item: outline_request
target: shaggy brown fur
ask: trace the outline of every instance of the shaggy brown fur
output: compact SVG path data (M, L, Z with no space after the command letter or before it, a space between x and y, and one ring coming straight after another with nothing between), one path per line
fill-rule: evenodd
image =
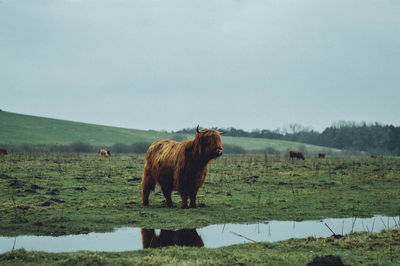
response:
M161 230L160 234L157 236L154 229L141 229L142 238L142 242L143 248L155 248L175 245L180 246L202 247L205 245L195 229L183 229L175 231L171 230Z
M112 155L111 154L109 150L104 149L100 149L98 153L102 156L108 157Z
M143 205L147 206L150 192L154 190L157 183L161 186L162 191L165 197L167 206L172 207L172 203L171 194L172 190L177 190L182 199L181 204L181 208L187 208L187 201L190 197L190 207L195 209L197 191L202 185L205 179L207 167L211 159L221 156L223 151L220 133L218 131L209 129L201 129L196 135L193 140L178 142L170 140L162 140L154 142L149 148L146 154L146 159L142 183L142 199Z
M290 151L289 154L289 158L291 159L295 158L305 160L305 159L302 153L298 151Z
M0 154L7 155L8 153L6 149L2 148L0 148Z
M326 154L325 152L319 152L318 154L318 158L325 158Z

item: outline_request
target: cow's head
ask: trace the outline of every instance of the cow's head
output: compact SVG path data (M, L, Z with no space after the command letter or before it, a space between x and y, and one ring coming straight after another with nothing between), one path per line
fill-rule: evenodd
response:
M203 157L203 156L208 159L212 159L221 156L223 151L222 142L220 134L217 130L209 129L205 129L199 130L199 125L197 128L197 133L194 140L196 149L199 154Z

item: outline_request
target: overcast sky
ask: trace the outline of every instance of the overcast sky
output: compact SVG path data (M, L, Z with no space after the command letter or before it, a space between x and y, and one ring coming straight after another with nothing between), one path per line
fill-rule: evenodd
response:
M247 130L280 128L295 123L320 131L338 120L376 122L400 126L400 0L161 0L157 1L149 0L0 0L0 109L19 113L138 129L177 130L199 124L205 127L234 127Z

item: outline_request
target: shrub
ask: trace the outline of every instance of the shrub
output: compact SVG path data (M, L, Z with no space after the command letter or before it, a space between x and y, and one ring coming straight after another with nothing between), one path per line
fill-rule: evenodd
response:
M138 142L131 145L131 151L135 153L146 153L151 144L152 143L144 142Z
M264 152L267 154L273 154L277 155L280 154L279 150L276 149L271 147L266 147L268 148L265 148Z
M94 150L94 149L91 145L81 142L76 142L67 146L67 150L69 150L71 152L93 152Z
M120 143L116 143L109 148L111 152L116 153L131 153L132 151L132 147L133 146Z

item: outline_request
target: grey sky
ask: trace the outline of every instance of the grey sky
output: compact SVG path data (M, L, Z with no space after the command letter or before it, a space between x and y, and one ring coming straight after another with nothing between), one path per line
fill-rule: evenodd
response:
M338 120L364 121L400 125L400 0L197 0L134 0L97 0L1 0L0 5L0 110L78 121L142 129L173 130L199 125L226 127L231 126L248 130L258 128L275 129L295 122L321 131Z

